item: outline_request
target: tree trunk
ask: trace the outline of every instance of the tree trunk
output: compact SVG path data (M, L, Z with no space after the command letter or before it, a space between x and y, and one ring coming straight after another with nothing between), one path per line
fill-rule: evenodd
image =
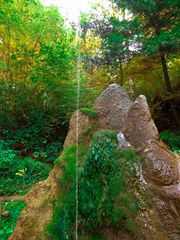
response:
M124 82L124 76L122 64L122 62L120 59L120 85L123 86Z
M164 52L160 51L160 55L162 67L164 75L165 82L167 91L169 92L167 93L173 93L173 91L170 80L169 76L168 71L166 60Z
M167 91L169 94L173 94L173 91L169 76L168 71L166 60L164 52L160 50L160 55L162 67L164 75L165 82ZM176 107L175 101L172 99L170 102L171 107L173 116L174 118L175 123L177 128L180 129L180 123L179 118Z

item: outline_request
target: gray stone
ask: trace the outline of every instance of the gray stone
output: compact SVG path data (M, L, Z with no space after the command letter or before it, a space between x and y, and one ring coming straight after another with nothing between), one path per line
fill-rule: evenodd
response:
M81 111L78 110L74 112L71 118L69 126L69 130L66 138L64 144L64 149L65 149L71 145L76 145L77 141L77 140L81 135L84 129L86 129L89 125L89 117L81 112Z
M129 110L127 116L125 131L125 136L132 146L138 151L142 150L154 139L158 139L158 131L151 116L147 102L146 97L142 95L140 95L133 104Z
M158 131L153 120L151 116L146 98L142 95L140 95L133 104L129 110L127 117L126 124L125 135L127 139L137 152L138 150L142 156L144 167L145 172L146 170L146 177L155 182L155 184L164 186L167 185L175 184L179 182L179 163L176 156L159 140L159 136Z
M98 114L98 119L101 126L105 128L117 130L121 131L124 130L125 122L127 115L127 113L132 104L132 102L129 97L125 90L120 86L116 84L112 84L104 91L103 91L101 95L96 100L93 108Z
M164 186L166 185L177 184L179 181L179 161L176 157L161 141L156 140L146 145L148 146L142 154L145 163L145 167L147 171L147 175L156 185L160 185Z

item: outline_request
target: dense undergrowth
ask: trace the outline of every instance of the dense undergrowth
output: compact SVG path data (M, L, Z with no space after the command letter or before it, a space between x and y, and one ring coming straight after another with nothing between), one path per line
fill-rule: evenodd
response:
M55 134L55 130L51 127L47 128L40 128L36 125L32 125L18 130L14 133L5 129L2 133L0 143L0 159L1 157L0 173L1 177L0 182L1 184L0 195L4 195L23 194L27 192L32 185L40 180L47 178L52 166L54 160L56 159L60 152L62 147L60 138Z
M176 135L173 133L169 131L165 131L160 133L160 138L170 147L173 152L180 152L180 135Z
M3 196L18 194L25 194L29 190L31 186L40 180L47 178L51 168L49 165L36 161L29 157L26 157L22 159L19 158L18 155L17 151L9 149L7 149L2 146L0 148L0 156L1 160L0 171L1 178L0 179L0 183L1 187L0 191L0 195Z
M119 228L125 228L133 234L136 234L136 225L133 220L141 206L137 198L134 194L134 189L137 188L137 178L135 169L138 165L138 156L132 151L123 151L119 149L117 140L116 133L108 130L102 130L95 134L92 140L92 144L89 149L84 158L84 163L79 172L78 197L79 236L84 234L90 238L98 235L101 230L105 228L110 228L114 229ZM73 146L68 151L70 160L69 165L66 164L67 152L65 159L62 159L62 164L66 166L64 173L60 180L61 181L66 182L68 191L64 199L60 201L61 208L56 208L53 221L49 228L49 231L52 239L60 239L62 240L75 238L76 206L76 195L75 172L75 156L76 152Z
M62 148L63 137L66 131L66 128L63 129L64 133L60 131L58 127L52 124L47 125L40 123L32 124L32 123L25 126L18 129L19 130L10 128L0 132L0 196L6 196L23 195L27 193L34 184L42 180L47 178L52 167L54 161L60 153ZM10 210L10 216L3 216L0 222L0 240L7 240L14 229L20 213L25 205L25 203L21 202L3 202L2 207L3 211Z

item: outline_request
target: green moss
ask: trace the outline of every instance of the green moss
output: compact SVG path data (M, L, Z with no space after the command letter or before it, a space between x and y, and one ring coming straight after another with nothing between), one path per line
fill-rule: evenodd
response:
M66 149L54 162L55 165L60 165L58 164L62 165L63 158L64 159L68 158L69 155L73 155L71 154L76 151L76 146L72 145Z
M97 112L91 109L87 108L82 108L79 110L88 116L93 118L97 116Z
M58 165L60 161L60 156L54 160L54 165Z
M105 130L101 130L94 135L92 139L92 143L87 154L85 156L85 160L84 164L80 170L79 176L78 203L79 234L84 231L89 235L97 234L97 229L101 230L107 227L114 228L127 228L134 233L136 227L135 226L134 218L141 207L139 202L135 195L135 189L137 192L137 180L135 170L138 164L138 156L132 151L123 151L119 149L116 132ZM58 212L51 225L50 231L52 239L59 239L63 240L68 239L75 239L76 201L76 188L75 179L73 180L68 189L69 189L61 207L55 212ZM128 228L130 220L134 223L133 228Z
M3 240L7 240L10 236L14 230L16 226L16 223L22 210L25 206L25 203L23 202L3 202L2 207L3 207L3 211L10 211L10 212L9 216L5 217L2 217L1 222L0 235L0 239Z
M73 145L66 149L66 150L63 155L61 162L62 163L60 163L63 168L63 174L60 178L60 182L64 184L66 184L70 181L75 181L76 175L76 146Z
M84 129L83 132L84 135L89 135L92 129L91 127L88 127Z

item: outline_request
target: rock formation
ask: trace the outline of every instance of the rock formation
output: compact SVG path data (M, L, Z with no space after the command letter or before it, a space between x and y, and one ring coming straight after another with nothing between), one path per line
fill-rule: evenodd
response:
M104 128L116 130L123 131L125 126L125 122L127 115L127 113L132 104L133 104L126 92L122 87L116 84L111 84L97 99L95 102L94 107L98 115L98 121L101 128Z
M125 134L127 139L136 151L140 152L143 169L143 175L146 181L146 187L150 192L151 199L152 203L150 204L149 209L145 211L148 221L147 228L142 228L146 237L145 239L169 239L176 240L180 239L180 214L179 210L180 198L180 190L179 186L180 180L180 173L179 168L180 160L178 156L170 151L170 150L159 138L157 129L151 116L145 96L140 95L136 100L129 110L127 116ZM138 220L144 222L143 216Z
M125 146L129 148L129 145L139 153L141 161L141 170L138 171L141 176L141 180L140 184L143 194L149 199L135 219L138 225L139 236L137 236L137 240L180 240L180 160L178 156L171 152L169 148L164 143L159 140L158 131L151 116L145 96L139 96L134 103L132 102L123 88L116 84L112 84L101 94L94 104L94 108L97 112L98 116L96 120L96 127L115 130L121 133L119 136L123 141L123 145L126 137L128 146L125 141ZM49 239L45 233L46 226L51 220L53 213L53 205L56 201L61 193L61 191L58 179L62 172L62 170L57 164L50 174L48 179L35 185L27 195L27 207L23 210L13 234L11 235L10 240L47 240ZM73 144L76 144L77 136L81 138L82 133L90 126L89 117L77 110L72 117L70 123L70 129L64 144L64 149ZM110 231L105 231L106 239L113 240L123 239L133 240L133 237L125 231L121 230L115 233ZM79 130L77 135L77 127Z

